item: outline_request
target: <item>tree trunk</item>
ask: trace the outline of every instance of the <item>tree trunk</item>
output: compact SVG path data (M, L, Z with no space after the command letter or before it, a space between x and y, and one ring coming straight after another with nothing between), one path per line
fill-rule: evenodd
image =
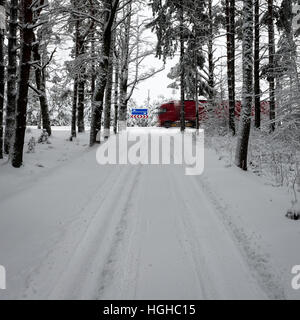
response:
M41 40L40 38L37 42L34 35L33 35L33 39L34 43L33 48L33 57L34 61L38 61L39 65L35 68L35 76L36 86L39 93L39 97L41 113L41 118L43 129L45 129L50 137L52 133L49 114L49 109L48 105L46 89L46 85L45 70L42 68L43 64L43 60L41 57L40 50L40 46Z
M248 148L251 125L251 117L253 94L253 0L244 0L244 7L243 9L244 13L243 36L243 89L242 114L240 122L240 130L238 140L236 155L236 165L242 169L246 171L247 169Z
M115 78L114 97L114 133L117 134L118 128L118 123L119 105L119 65L118 56L116 56L115 59Z
M93 102L93 98L95 93L96 83L96 61L95 42L95 38L96 28L94 24L91 29L91 49L90 47L91 53L91 78L90 76L91 84L91 105ZM91 13L93 17L94 15L95 17L96 12L94 8L93 8Z
M86 81L85 77L86 69L84 65L83 64L80 68L78 85L78 116L77 120L78 130L79 133L83 133L85 130L84 115L84 111L85 105L84 107L85 93L85 85ZM80 37L79 37L78 42L78 46L79 46L78 51L78 55L80 58L80 56L85 54L85 40Z
M4 44L5 30L1 29L1 25L0 27L0 159L4 158L3 157L3 121L4 101L5 80L5 75L4 54ZM5 10L5 2L4 0L0 0L0 7L1 11Z
M121 47L121 62L122 60L120 79L120 99L119 122L119 131L126 130L127 126L127 120L128 88L128 78L129 56L129 43L130 39L131 19L131 1L128 11L124 13L124 16L128 15L128 16L125 22L124 30L124 34L122 35L123 39Z
M78 76L76 75L74 79L73 90L73 96L72 107L72 111L71 130L71 139L74 138L76 138L77 134L76 126L77 118L77 109L78 91Z
M104 123L104 139L108 139L110 135L111 117L111 109L112 99L113 79L113 66L115 43L115 32L114 32L112 37L112 41L109 59L108 74L107 84L106 91L105 102Z
M21 23L22 27L21 32L21 42L20 65L20 69L18 87L17 103L16 112L16 117L15 140L13 146L12 165L16 168L21 167L23 162L23 152L25 135L26 127L26 120L27 110L28 96L29 80L31 65L30 66L31 56L31 50L33 38L33 33L30 27L33 21L32 4L33 0L21 0Z
M274 15L273 0L268 0L268 26L269 48L269 83L270 105L270 131L273 132L275 131L275 116L276 118L275 111L275 78L274 74L275 68L274 62L275 56L275 48L274 27Z
M198 85L198 69L197 62L196 53L194 50L194 54L195 72L195 93L196 111L196 129L198 132L200 127L199 112L199 102Z
M123 70L120 81L120 101L119 120L119 131L121 131L126 130L127 124L127 94L128 84L127 86L128 80L128 70L126 71ZM124 71L127 75L124 76Z
M226 14L227 36L227 68L228 86L229 108L229 127L233 135L237 134L236 133L235 122L235 0L226 0Z
M103 102L107 79L108 71L109 60L108 58L110 53L111 43L111 33L117 10L119 4L119 0L109 1L111 0L104 0L104 7L106 11L104 15L104 29L102 41L101 54L102 59L101 60L99 68L99 76L94 98L92 106L92 116L90 138L90 146L92 146L96 143L97 137L99 130L99 124L101 124L101 116L103 109Z
M254 62L254 82L255 104L255 127L260 129L261 125L261 108L260 93L261 95L260 88L260 26L259 22L260 22L259 16L260 12L259 7L260 2L259 0L255 0L255 20L254 24L255 28L255 35Z
M38 113L37 118L37 126L38 130L42 129L42 122L41 109Z
M213 36L214 38L213 31L213 21L212 4L212 0L209 0L208 3L209 24L209 28L208 47L208 69L209 73L208 78L208 84L210 88L209 95L209 103L211 107L214 105L215 96L214 91L215 82L214 79L214 71L215 67L214 63L213 46Z
M18 17L18 4L19 0L11 0L10 5L10 20L9 25L8 48L8 56L7 79L7 96L6 115L5 130L4 151L6 154L10 154L13 141L14 130L15 122L16 102L17 74L17 39Z
M79 78L77 70L75 70L74 82L73 87L73 97L72 110L71 131L71 139L76 138L77 134L77 130L76 126L77 122L77 117L78 97L78 86ZM75 60L76 60L79 54L79 45L80 29L79 31L80 23L78 17L77 18L75 28L75 37L74 41L75 45Z
M92 62L92 68L91 83L91 92L92 100L93 102L93 97L95 93L96 81L96 70L94 62ZM91 51L95 53L95 51L93 50Z
M181 98L181 113L180 111L181 118L180 116L181 122L181 132L185 132L185 77L184 56L185 52L184 39L184 13L183 4L181 4L180 21L180 78Z

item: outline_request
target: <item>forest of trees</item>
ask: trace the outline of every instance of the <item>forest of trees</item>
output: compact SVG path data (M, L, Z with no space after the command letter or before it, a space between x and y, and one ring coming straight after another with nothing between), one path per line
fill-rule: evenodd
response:
M178 62L168 75L174 82L169 86L180 90L181 110L181 131L185 131L185 100L206 97L211 112L224 101L228 102L227 126L231 135L237 136L236 157L235 164L244 170L248 168L248 145L251 130L263 130L267 136L278 132L296 143L300 142L300 98L297 47L298 36L297 19L297 0L227 0L221 1L205 0L0 0L0 158L8 157L14 168L22 167L26 126L34 124L43 129L51 136L51 125L70 125L70 143L90 126L90 147L97 143L100 132L108 139L113 127L115 133L127 128L129 105L134 91L139 84L163 70L152 66L144 68L143 63L148 56L155 55L164 62L179 57ZM268 119L262 119L261 101L268 101ZM242 110L239 122L235 114L236 103L242 100ZM62 52L71 48L71 57L65 58ZM157 41L143 35L151 31Z

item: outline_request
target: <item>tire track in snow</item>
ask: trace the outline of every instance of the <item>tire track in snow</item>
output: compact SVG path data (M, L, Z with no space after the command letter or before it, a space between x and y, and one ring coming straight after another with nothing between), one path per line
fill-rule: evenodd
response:
M75 251L63 276L59 281L59 285L54 288L49 298L64 298L66 297L74 299L98 299L99 295L99 289L102 285L102 274L107 261L103 261L103 257L108 256L114 239L114 231L120 220L124 206L128 199L128 190L123 186L127 183L132 184L135 179L135 170L127 166L122 168L121 173L117 178L112 187L106 186L107 193L105 199L101 199L101 203L96 201L92 204L96 209L96 214L90 221L87 229L81 238ZM90 206L85 211L90 212Z
M212 190L212 188L207 178L196 179L194 176L194 184L197 189L203 191L210 200L212 205L215 209L216 214L223 223L228 231L231 235L245 260L252 274L257 280L257 282L267 295L271 299L283 300L286 299L284 289L280 284L280 282L277 277L272 271L272 267L267 259L267 255L261 252L261 248L255 247L254 249L253 243L243 230L236 225L231 217L227 213L228 208L221 204L216 195Z
M192 263L197 280L201 289L203 299L208 299L218 296L212 285L212 281L208 272L207 264L204 257L201 253L202 251L199 245L198 239L195 239L195 226L191 223L191 219L186 214L190 215L190 210L183 199L181 207L181 210L179 214L177 213L178 230L181 237L180 241L183 249L187 257L190 261ZM178 184L176 176L179 173L168 170L168 178L170 182L171 192L175 198L182 197L182 189ZM204 285L208 282L210 283L209 288ZM203 278L203 274L205 274L205 279ZM183 169L182 172L183 175Z
M127 184L126 186L128 197L124 204L119 221L115 228L113 239L110 246L110 249L105 260L104 268L101 273L101 277L100 282L101 286L98 295L97 299L115 299L118 294L114 289L119 286L121 289L122 283L126 282L126 274L128 270L126 260L127 254L130 254L130 233L134 225L134 219L138 217L130 217L131 213L136 214L134 207L134 195L139 185L139 180L141 173L141 165L136 167L131 167L133 178L129 185ZM110 291L113 286L113 291ZM132 286L135 283L131 283Z
M179 206L180 198L177 193L171 193L173 180L169 178L169 167L150 166L152 167L144 167L141 172L141 179L140 184L143 185L143 192L138 193L139 199L135 208L139 213L133 226L131 222L131 237L129 247L125 254L129 257L124 264L127 274L125 278L121 282L120 294L116 291L112 296L122 299L199 299L204 297L203 289L197 275L192 259L190 259L190 252L186 250L182 244L185 235L178 226L177 210ZM165 205L168 201L169 206Z
M127 173L122 170L122 168L108 168L107 173L103 181L99 180L97 187L79 208L78 212L72 220L64 222L64 232L58 236L48 251L38 265L33 268L25 278L26 287L22 297L32 299L37 298L41 298L41 292L43 292L43 297L47 298L51 297L51 292L53 292L63 276L68 273L68 271L72 266L72 257L78 249L92 224L99 214L99 209L105 198L104 193L106 189L114 189L121 176ZM43 280L47 278L47 282ZM41 290L41 283L43 287Z
M209 198L206 198L202 190L194 187L193 180L194 177L180 177L179 170L173 170L173 177L175 193L181 196L182 201L181 210L182 214L178 215L184 228L184 232L187 236L186 247L190 252L190 258L193 259L195 267L197 271L199 280L203 289L205 298L212 299L249 299L266 298L266 296L260 288L258 284L249 271L245 262L234 242L223 224L215 214L215 210L211 210Z

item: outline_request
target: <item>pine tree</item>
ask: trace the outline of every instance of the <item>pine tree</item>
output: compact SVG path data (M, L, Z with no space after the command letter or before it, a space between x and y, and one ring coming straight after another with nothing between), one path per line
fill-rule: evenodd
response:
M208 38L208 46L207 44L208 50L208 75L209 79L208 83L210 88L209 95L209 101L210 105L214 105L214 99L215 95L214 90L215 85L214 74L215 65L214 62L213 41L214 35L214 24L213 17L212 0L208 0L208 14L209 24L208 33L209 31Z
M45 57L47 49L45 45L41 44L46 41L43 38L47 35L51 34L49 23L44 22L41 26L33 35L33 45L32 49L33 53L33 59L35 63L35 74L36 90L40 103L40 112L41 116L42 126L47 132L50 137L52 133L49 112L49 108L48 104L46 88L46 68L50 61L45 62ZM41 13L43 9L47 4L44 0L40 0L38 4L39 5L38 9L34 11L34 19L33 23L35 24L39 21Z
M228 85L229 107L229 127L233 135L237 134L236 133L235 122L235 104L236 106L235 99L235 0L226 0L226 15L227 37L227 69Z
M268 0L268 24L269 56L269 73L268 78L269 84L270 106L270 128L271 132L275 131L276 124L275 122L276 118L275 109L275 44L274 21L274 7L273 0Z
M4 48L5 27L5 19L6 13L5 6L5 2L4 0L0 0L0 7L1 13L0 11L1 16L0 19L3 19L4 21L1 21L0 28L0 159L4 158L3 157L3 121L4 99L5 79Z
M163 2L156 0L151 3L153 12L155 18L153 22L149 24L156 32L158 38L157 55L160 59L162 56L165 62L167 57L173 57L179 46L180 58L180 88L181 102L180 121L181 131L185 130L185 103L186 94L185 81L186 73L184 61L185 61L185 53L187 40L189 39L191 33L186 23L191 23L195 26L197 19L201 20L202 11L204 10L204 2L200 1L186 0L182 1L176 0L171 0ZM197 10L195 10L195 3L196 1ZM204 24L204 20L200 21Z
M8 47L8 56L7 79L7 95L6 116L5 131L4 150L7 155L11 152L11 147L13 143L13 138L15 121L16 101L17 75L17 39L18 17L18 8L19 0L10 0L10 19L9 24Z
M248 157L248 148L251 125L251 117L253 94L253 0L244 0L243 15L244 13L243 20L243 89L242 96L243 94L242 109L242 114L240 122L240 128L239 132L237 148L236 153L236 165L242 169L247 171L248 165L247 161Z
M15 139L13 147L12 164L15 168L21 167L23 162L23 152L25 136L26 124L27 109L28 97L29 79L31 66L31 53L33 38L32 26L33 20L33 7L32 9L33 0L21 0L21 39L20 66L19 75L18 90L16 112L16 116Z
M261 127L261 103L260 94L261 96L260 87L260 5L260 0L255 0L254 5L254 9L255 13L254 17L255 21L254 20L255 35L254 46L255 44L254 51L254 84L255 104L255 125L256 129Z

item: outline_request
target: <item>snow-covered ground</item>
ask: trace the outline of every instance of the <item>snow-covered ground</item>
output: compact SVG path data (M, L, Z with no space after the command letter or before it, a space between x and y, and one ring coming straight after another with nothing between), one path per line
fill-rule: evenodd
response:
M88 134L82 135L74 142L67 141L69 131L55 130L50 145L37 145L35 154L26 154L24 167L18 170L12 168L4 161L0 162L0 262L7 270L7 290L0 290L0 299L263 299L300 299L300 292L292 289L292 267L300 264L300 222L289 220L284 216L292 203L287 189L270 186L263 178L250 173L245 173L221 160L213 149L205 149L205 173L201 176L185 176L184 166L100 166L96 161L96 148L88 149ZM34 129L27 137L39 135Z

